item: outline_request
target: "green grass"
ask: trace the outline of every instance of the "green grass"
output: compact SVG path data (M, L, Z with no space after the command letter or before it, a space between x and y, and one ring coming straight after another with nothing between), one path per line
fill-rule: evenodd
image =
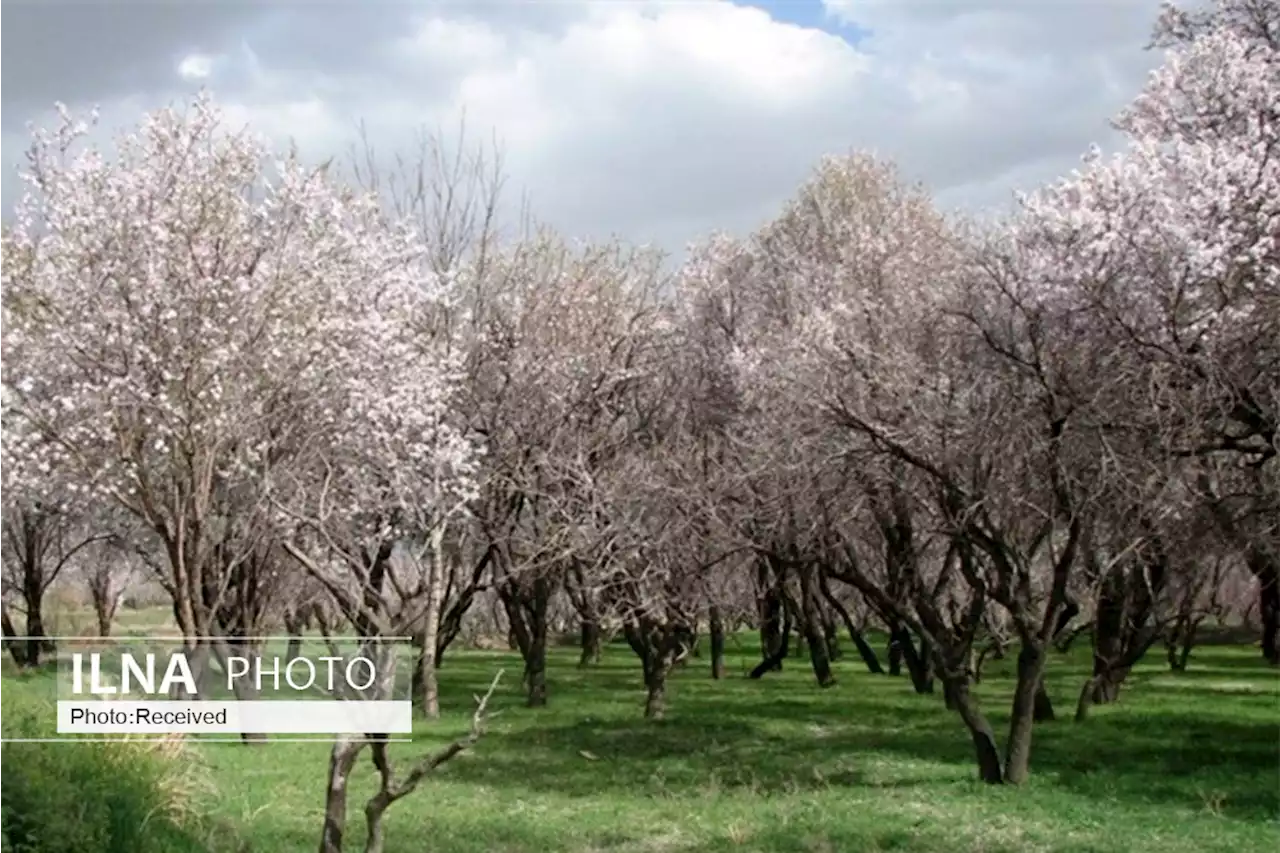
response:
M914 696L906 679L868 676L850 653L837 665L839 684L819 691L804 660L788 661L785 673L750 682L744 674L756 660L747 641L730 659L730 678L712 682L706 659L695 659L673 677L666 721L644 721L639 664L625 646L610 646L600 667L578 671L573 649L556 650L551 659L549 708L523 708L518 655L488 652L451 652L441 673L444 720L418 724L417 743L392 746L402 762L465 731L473 693L482 692L499 667L508 673L491 704L501 711L473 752L455 760L387 814L388 853L542 853L546 851L909 851L919 853L1070 851L1268 852L1280 845L1280 677L1262 664L1256 648L1198 648L1188 673L1174 675L1154 655L1136 670L1117 705L1095 708L1084 725L1069 720L1087 661L1086 647L1053 662L1048 687L1063 719L1037 727L1031 784L1019 789L978 785L968 739L957 717L937 697ZM200 745L215 788L205 805L257 853L312 851L318 842L328 751L324 744L276 744L261 748L219 744ZM979 693L996 727L1005 725L1011 660L992 663ZM365 759L353 781L348 827L354 850L363 833L362 801L373 791L373 769Z
M1143 687L1144 679L1171 681L1157 668L1139 673L1124 704L1102 710L1084 727L1062 722L1042 727L1036 755L1036 781L1026 790L992 790L974 783L967 738L939 700L912 695L902 680L865 676L847 662L838 688L819 692L801 661L780 677L754 683L740 677L749 660L734 660L735 679L712 683L695 661L674 680L670 718L656 725L640 719L639 667L625 650L614 648L599 669L580 673L568 651L554 658L552 708L523 710L514 678L494 703L505 710L472 756L453 763L431 786L391 812L388 831L393 851L427 849L456 851L623 850L1228 850L1272 849L1277 838L1276 678L1253 664L1248 650L1206 650L1197 669L1167 686ZM247 832L261 850L304 850L314 846L325 752L313 746L272 746L273 762L234 746L210 751L219 778L238 777L243 789L231 811L254 816ZM450 660L441 685L455 717L421 730L421 738L442 741L462 729L469 695L480 690L498 666L518 673L519 661L508 655L469 653ZM1057 699L1064 705L1080 680L1063 665ZM992 708L1008 686L995 668L986 689ZM1239 693L1242 682L1256 685L1257 695Z

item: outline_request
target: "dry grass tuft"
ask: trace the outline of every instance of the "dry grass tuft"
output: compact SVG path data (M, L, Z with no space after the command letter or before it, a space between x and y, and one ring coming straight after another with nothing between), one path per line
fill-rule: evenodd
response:
M185 733L171 732L159 736L128 732L119 737L123 747L120 754L124 761L135 760L139 757L156 762L161 771L157 789L161 799L156 812L161 812L176 825L194 824L202 813L202 806L214 798L218 790L201 752ZM100 697L103 701L113 701L120 694L106 694Z

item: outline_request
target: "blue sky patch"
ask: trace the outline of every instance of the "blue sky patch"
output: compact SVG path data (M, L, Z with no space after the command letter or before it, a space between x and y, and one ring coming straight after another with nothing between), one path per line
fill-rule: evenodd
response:
M734 0L740 5L757 7L766 11L776 20L790 23L809 28L820 29L838 36L855 45L871 33L854 25L846 24L827 14L821 0Z

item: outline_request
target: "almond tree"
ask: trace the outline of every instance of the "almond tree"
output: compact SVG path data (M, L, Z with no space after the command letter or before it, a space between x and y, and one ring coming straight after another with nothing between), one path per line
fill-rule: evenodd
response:
M854 586L892 627L909 629L922 643L905 649L918 688L927 690L933 673L942 679L947 703L958 711L974 741L982 779L1021 782L1027 775L1032 722L1048 712L1043 676L1048 644L1057 629L1078 547L1077 511L1063 506L1061 467L1065 431L1059 413L1044 409L1032 377L1009 366L957 311L969 276L976 273L960 234L945 223L920 189L902 184L891 166L864 156L827 159L779 218L755 239L763 321L740 361L777 445L808 460L807 507L786 510L790 528L780 556L802 575L814 565ZM1021 641L1018 679L1004 759L972 692L971 654L989 606L1006 609Z
M444 544L468 518L468 508L477 497L475 471L480 447L467 434L452 404L459 374L456 362L430 331L432 314L449 300L447 283L432 275L415 252L407 265L402 256L393 274L350 281L331 325L326 351L327 376L289 464L272 467L267 483L283 534L282 549L329 594L360 639L362 654L381 662L383 677L363 699L389 699L395 683L395 638L411 634L428 619L426 649L435 649L430 617L440 612L439 592L450 555ZM386 738L376 735L338 737L331 752L321 852L336 853L344 846L348 779L366 746L379 773L380 789L366 805L367 851L382 850L384 809L413 790L426 775L478 738L485 705L480 703L471 736L432 756L423 757L405 777L394 774ZM438 714L438 698L431 656L422 672L427 710Z
M243 132L227 132L211 99L202 94L183 110L165 109L149 115L135 132L118 137L113 158L81 144L87 126L65 113L57 129L35 131L24 181L29 189L4 240L6 320L4 386L11 399L6 419L41 437L26 468L57 467L73 472L74 488L116 503L150 529L163 545L175 617L191 652L206 651L202 638L229 632L224 607L236 570L261 553L272 527L263 519L265 472L284 463L306 422L307 407L333 370L325 358L351 282L377 284L396 274L411 241L385 226L373 201L359 201L291 157L269 165L267 148Z
M589 561L595 544L580 537L579 521L595 499L581 492L581 473L603 470L629 439L627 391L644 373L639 367L656 301L659 259L651 252L629 251L616 244L575 247L544 230L489 256L481 283L462 276L462 289L473 294L475 342L467 354L467 376L459 402L472 428L485 437L487 450L474 517L489 553L494 586L525 664L525 681L530 707L546 704L546 656L550 607L557 590Z
M109 637L120 606L125 599L131 585L137 576L137 567L130 562L119 547L109 545L100 549L95 563L88 570L86 580L95 614L99 636Z
M408 153L398 152L388 161L379 156L362 127L361 140L349 159L356 184L379 195L394 217L409 223L425 252L425 264L432 274L453 281L453 298L432 312L429 333L448 353L472 367L483 360L482 331L492 289L500 280L486 274L489 258L498 252L502 226L501 203L505 181L502 152L496 144L486 147L472 142L464 119L451 139L440 132L419 131L415 146ZM433 603L423 614L422 624L413 633L418 656L413 687L429 717L437 713L431 687L447 648L458 636L463 620L480 592L488 589L495 551L476 525L453 525L440 546L449 556L431 571L427 594Z
M1156 27L1155 44L1171 48L1166 61L1115 124L1127 136L1126 148L1108 160L1092 151L1082 171L1026 199L1023 237L1036 240L1039 261L1026 271L1050 289L1063 310L1076 310L1089 318L1093 346L1128 356L1126 399L1136 402L1114 412L1112 432L1130 428L1158 435L1166 451L1183 460L1226 536L1257 578L1264 625L1263 650L1269 660L1280 660L1277 636L1280 631L1280 492L1276 492L1277 427L1280 423L1280 204L1280 164L1277 135L1280 71L1277 34L1280 11L1273 0L1220 0L1209 11L1193 14L1168 6Z
M19 667L39 667L42 653L53 644L48 637L43 603L49 588L73 566L91 552L94 545L110 538L109 521L98 514L61 469L53 469L44 459L31 464L43 439L6 415L3 439L3 520L0 552L3 556L3 581L6 591L16 590L25 624L23 641L19 642L6 601L4 615L6 644Z

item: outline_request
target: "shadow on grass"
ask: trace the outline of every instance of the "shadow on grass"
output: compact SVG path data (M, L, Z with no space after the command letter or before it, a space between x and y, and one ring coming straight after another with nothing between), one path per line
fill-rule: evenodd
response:
M868 676L846 657L836 689L817 690L802 660L789 664L785 673L756 682L737 677L712 682L704 672L687 667L673 678L667 720L642 720L638 664L622 655L611 656L597 669L553 669L551 707L532 711L520 707L518 675L508 683L501 705L509 709L477 749L477 760L457 763L447 771L453 779L501 788L594 798L608 791L689 796L734 790L765 795L842 786L905 787L951 786L976 776L971 744L957 716L943 707L941 695L914 695L905 679ZM1280 728L1259 706L1259 697L1215 694L1210 698L1143 690L1138 676L1122 701L1080 724L1065 719L1037 726L1033 758L1033 789L1060 789L1081 796L1136 805L1162 803L1252 820L1274 819L1280 812L1280 793L1276 785ZM1201 664L1208 671L1230 671L1240 679L1264 680L1270 672L1231 649L1206 649ZM1060 715L1069 716L1087 668L1077 659L1056 660L1053 675ZM983 703L999 735L1007 724L1009 683L995 669L983 686ZM453 695L475 693L487 680L484 669L469 661L447 675Z

